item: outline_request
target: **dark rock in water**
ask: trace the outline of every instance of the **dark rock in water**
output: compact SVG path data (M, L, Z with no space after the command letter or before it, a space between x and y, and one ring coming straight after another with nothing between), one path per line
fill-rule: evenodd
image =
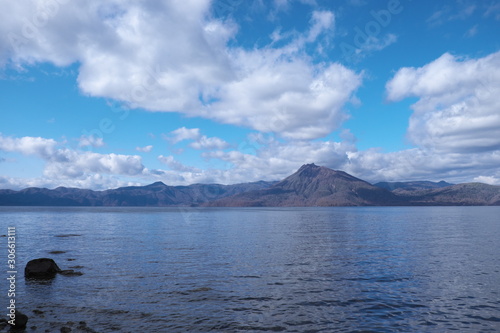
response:
M84 321L80 321L77 325L75 322L69 321L63 324L64 326L60 327L58 332L65 333L77 332L80 333L100 333L96 331L87 326L87 323ZM51 333L56 331L56 327L53 327L53 330L46 330L46 332L50 332Z
M9 323L11 327L11 331L14 330L14 331L21 330L25 329L28 321L28 316L24 314L17 310L15 310L15 312L14 325L11 324L9 320Z
M83 275L83 273L74 271L75 270L63 270L59 272L61 275L68 276L79 276Z
M47 258L38 258L40 259L35 259L28 262L25 268L25 278L46 279L54 278L56 274L62 270L58 266L53 259Z
M32 311L35 315L40 317L43 318L45 317L44 312L45 311L43 311L36 309Z
M49 254L63 254L67 252L67 251L56 250L54 251L50 251Z
M199 287L201 288L191 289L193 290L188 290L189 293L203 292L207 291L211 291L213 289L209 287Z
M41 258L29 261L25 268L25 277L33 279L50 279L54 277L58 273L65 276L79 276L84 274L73 270L61 270L58 266L53 259L47 258Z

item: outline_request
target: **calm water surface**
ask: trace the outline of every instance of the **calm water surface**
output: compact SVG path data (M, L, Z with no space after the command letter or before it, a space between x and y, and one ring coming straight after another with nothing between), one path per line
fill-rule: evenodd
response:
M19 309L30 316L29 326L37 326L36 332L51 331L69 321L84 321L97 332L445 332L500 332L500 207L326 208L246 209L85 208L48 208L0 207L0 234L6 234L8 225L16 227L18 258L17 302ZM76 266L85 275L73 277L59 276L50 282L25 281L22 272L27 261L41 257L51 257L64 269ZM2 294L6 294L7 286L2 278ZM2 248L6 249L6 237L1 237ZM7 305L7 297L2 297L2 309ZM52 251L67 251L60 254L48 254ZM43 314L32 313L34 309L41 310Z

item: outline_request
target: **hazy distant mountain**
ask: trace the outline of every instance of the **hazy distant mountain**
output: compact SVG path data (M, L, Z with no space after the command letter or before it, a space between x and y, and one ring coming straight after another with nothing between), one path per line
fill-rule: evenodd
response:
M308 164L303 166L295 173L276 184L266 189L242 193L234 196L228 197L209 203L210 206L356 206L379 205L402 205L402 200L391 192L374 186L362 180L352 176L342 171L337 171L312 164Z
M398 194L412 205L451 205L455 206L462 205L500 205L500 186L489 185L480 183L466 183L435 189L423 190L407 191L403 194Z
M413 181L409 182L380 182L373 185L390 191L396 194L405 194L409 191L414 191L441 188L454 185L455 184L448 183L444 181L437 182L425 181Z
M0 205L29 206L189 206L198 205L210 201L248 191L269 187L276 182L270 182L260 181L258 182L230 185L210 184L197 184L186 186L168 186L161 182L157 182L146 186L137 186L125 187L103 191L97 191L60 187L53 190L42 188L29 188L18 191L8 190L0 190Z
M186 186L168 186L160 181L146 186L134 186L102 191L60 187L52 190L41 188L29 188L18 191L8 190L0 190L0 205L25 206L216 206L220 207L255 206L269 207L314 206L363 206L438 205L500 205L500 186L472 183L454 185L444 182L417 182L379 183L375 186L342 171L337 171L312 164L302 165L298 171L279 182L257 182L232 185L208 184L197 184Z

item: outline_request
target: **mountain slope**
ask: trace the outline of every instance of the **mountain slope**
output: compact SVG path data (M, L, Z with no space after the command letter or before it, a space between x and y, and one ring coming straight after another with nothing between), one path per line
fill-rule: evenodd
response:
M27 188L19 191L7 190L0 190L0 206L217 206L222 207L253 206L274 207L311 206L378 206L461 205L500 205L500 186L472 183L453 185L443 182L435 183L429 182L377 183L378 187L346 173L310 164L302 166L298 171L279 182L259 182L231 185L209 184L195 184L187 186L168 186L160 181L146 186L133 186L101 191L61 187L51 190L43 188Z
M500 205L500 186L489 185L480 183L465 183L436 189L415 191L411 192L405 192L404 199L408 201L410 205L450 205L454 206L467 205L473 206L490 205Z
M295 173L269 188L256 191L246 192L209 203L210 206L356 206L379 205L402 205L402 200L387 190L376 187L362 180L352 176L342 171L337 171L311 164L303 166Z
M454 185L455 184L448 183L444 181L437 182L423 181L413 181L409 182L380 182L373 185L387 190L388 190L396 194L403 194L412 191L432 189L436 189Z
M95 191L82 189L61 187L51 190L43 188L29 188L18 191L8 190L0 190L0 205L6 206L10 205L15 206L187 206L198 205L210 201L237 194L242 192L260 189L271 186L275 182L267 182L261 181L259 182L230 185L210 184L197 184L186 186L168 186L161 182L154 183L146 186L133 186L103 191Z

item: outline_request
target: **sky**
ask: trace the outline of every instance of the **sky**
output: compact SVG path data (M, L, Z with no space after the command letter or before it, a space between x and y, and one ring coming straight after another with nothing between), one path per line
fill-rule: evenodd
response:
M343 171L370 182L428 180L432 181L500 183L500 1L364 0L219 0L148 1L134 0L84 1L58 0L0 0L0 188L19 189L31 186L53 188L64 186L99 190L131 185L144 185L159 181L172 185L203 183L231 184L262 180L280 180L296 171L302 164L311 163Z

